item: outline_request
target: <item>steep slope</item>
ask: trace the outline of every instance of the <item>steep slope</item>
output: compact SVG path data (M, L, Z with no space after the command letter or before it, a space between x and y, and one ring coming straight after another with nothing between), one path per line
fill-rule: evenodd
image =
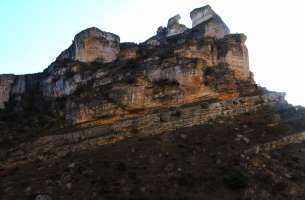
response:
M305 108L291 106L286 102L284 93L272 92L256 85L249 67L245 34L230 34L229 29L219 16L208 6L193 10L190 14L193 22L191 30L179 23L180 15L170 19L166 28L160 27L156 35L141 44L121 43L117 35L94 28L87 29L76 35L71 46L60 54L54 63L41 73L26 75L0 75L0 177L0 199L11 199L302 199L305 194L305 159L304 155L305 133Z

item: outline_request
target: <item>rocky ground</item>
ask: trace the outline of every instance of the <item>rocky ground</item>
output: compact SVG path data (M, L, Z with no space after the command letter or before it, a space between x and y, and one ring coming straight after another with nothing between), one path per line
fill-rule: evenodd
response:
M286 199L303 199L305 194L305 161L304 157L305 143L290 144L277 148L275 144L273 149L253 153L249 150L258 145L273 141L277 141L285 136L305 131L305 109L287 106L285 107L267 107L256 112L243 114L234 118L219 118L204 125L181 129L160 135L143 138L137 137L100 147L95 150L83 151L69 154L62 158L48 161L35 161L1 170L1 199L33 199L39 195L45 199L169 199Z

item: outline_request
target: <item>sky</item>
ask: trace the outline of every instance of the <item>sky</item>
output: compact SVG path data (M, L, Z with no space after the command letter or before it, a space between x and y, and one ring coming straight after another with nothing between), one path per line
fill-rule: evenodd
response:
M111 32L120 36L122 42L142 42L154 35L159 26L166 26L168 19L179 13L182 17L181 22L191 28L191 22L189 14L194 8L210 4L215 11L219 14L231 30L232 33L245 33L248 37L247 43L250 59L250 68L258 84L274 91L286 92L289 103L296 105L305 105L305 68L303 60L305 56L305 28L304 24L305 14L304 10L305 4L303 0L209 0L85 0L52 0L48 1L36 0L0 0L0 74L6 73L21 74L40 72L55 60L57 56L71 44L75 34L89 27L97 27L102 30Z

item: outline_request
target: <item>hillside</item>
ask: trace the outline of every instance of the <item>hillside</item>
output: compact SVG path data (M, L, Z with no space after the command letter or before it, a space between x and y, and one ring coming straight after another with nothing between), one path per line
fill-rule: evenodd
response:
M248 50L245 44L247 37L243 34L231 33L224 21L208 5L194 10L190 13L193 24L191 29L178 22L181 16L177 15L168 20L168 26L158 28L156 35L141 44L129 43L120 43L120 37L112 33L102 31L94 27L85 30L76 35L70 47L61 53L51 65L41 73L24 75L0 74L0 199L10 200L23 199L47 200L62 199L226 199L247 199L251 200L272 199L304 199L305 191L305 108L291 106L285 99L285 94L268 90L256 84L250 69L248 58Z

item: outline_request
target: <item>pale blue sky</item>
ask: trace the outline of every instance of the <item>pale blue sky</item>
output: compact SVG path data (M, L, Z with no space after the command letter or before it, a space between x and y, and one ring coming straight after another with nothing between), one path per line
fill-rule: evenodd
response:
M303 1L297 0L217 0L92 0L0 0L0 73L8 73L21 74L39 72L46 68L64 50L70 45L75 34L89 27L96 26L102 30L112 32L120 36L122 41L141 42L154 35L159 25L165 26L169 17L179 13L183 16L181 22L190 27L191 23L189 13L193 8L203 6L209 3L228 25L233 33L238 32L245 33L248 37L247 45L249 49L251 69L254 73L256 81L261 85L268 87L268 89L287 92L289 103L305 105L305 96L304 89L305 83L304 56L305 34L304 21L305 17Z
M69 46L75 34L80 31L90 26L97 26L103 29L103 27L110 29L115 25L111 23L111 16L116 15L124 10L121 8L127 6L124 0L116 0L115 3L107 3L101 0L88 0L84 1L70 0L4 0L0 0L0 23L1 27L0 36L0 73L15 73L19 74L26 73L39 72L54 60L59 53Z

